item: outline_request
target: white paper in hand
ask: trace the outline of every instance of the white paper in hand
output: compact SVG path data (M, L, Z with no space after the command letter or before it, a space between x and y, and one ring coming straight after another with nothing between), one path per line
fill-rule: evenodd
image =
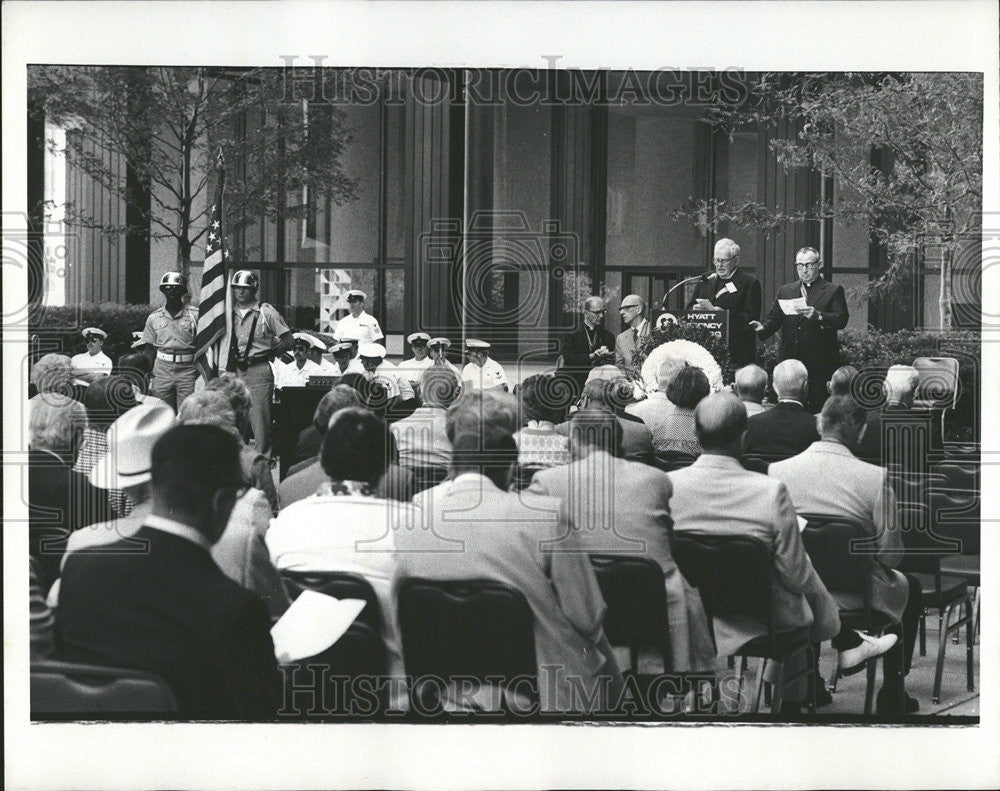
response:
M317 655L328 649L340 639L361 612L365 605L364 599L339 599L310 590L305 590L295 600L271 630L271 634L277 659L280 665Z
M784 314L789 315L798 315L798 309L807 307L805 298L799 297L794 299L779 299L778 302Z
M697 310L708 311L713 311L717 308L708 300L703 298L698 298L700 299L696 300L695 307Z
M797 515L796 518L797 518L798 528L800 532L804 531L804 530L808 523L806 519L801 516Z

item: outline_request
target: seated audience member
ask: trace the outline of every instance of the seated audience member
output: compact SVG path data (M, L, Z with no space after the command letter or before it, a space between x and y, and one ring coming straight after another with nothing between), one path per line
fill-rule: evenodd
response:
M205 385L205 391L214 391L220 393L228 399L235 416L235 424L242 438L248 434L252 401L251 393L244 380L229 372L223 372ZM241 465L244 471L245 478L251 486L264 492L274 513L278 512L278 500L272 473L272 466L269 457L260 453L252 446L243 443L241 450Z
M830 639L840 631L838 605L818 577L803 546L793 505L784 484L773 478L745 470L739 462L741 437L748 421L743 404L731 393L717 393L704 398L695 409L695 422L702 453L691 466L668 473L674 489L670 504L675 533L697 533L711 535L742 535L756 537L773 549L773 617L776 630L782 631L809 626L812 643L818 643ZM719 656L735 655L748 641L767 633L765 625L746 618L715 617L713 624ZM732 590L734 599L740 595L740 591Z
M416 395L420 398L419 385L423 373L430 367L434 365L434 360L430 355L429 343L431 339L430 335L424 332L414 332L407 337L407 341L413 353L412 357L401 362L397 367L397 374L404 377L410 382Z
M324 355L327 351L327 346L322 340L309 333L302 333L308 336L310 344L307 354L308 359L313 363L318 366L319 370L316 375L321 376L339 376L339 369L334 363L324 357Z
M38 562L34 556L29 556L29 591L30 625L29 633L30 641L30 661L34 661L50 659L55 656L54 635L54 621L53 614L46 600L46 592L43 588Z
M374 343L364 343L360 345L359 356L363 367L368 378L382 382L386 388L390 398L397 398L401 401L412 401L415 397L413 389L407 377L399 375L396 366L385 359L387 353L385 348L382 344Z
M289 466L287 475L291 476L314 465L319 469L318 465L323 436L329 423L330 418L335 411L346 406L360 406L361 401L357 390L340 381L320 399L314 412L312 423L299 433L293 456L293 463Z
M300 500L282 509L268 531L266 541L274 564L282 571L336 571L357 574L369 582L377 594L382 613L383 636L388 654L388 670L391 677L403 676L402 654L391 582L395 567L395 536L416 527L418 520L414 506L380 497L377 488L388 467L389 433L384 422L366 410L349 406L334 413L324 437L321 460L327 479L314 496Z
M586 551L577 544L578 535L560 514L559 500L525 493L508 493L518 453L506 421L498 422L473 399L461 399L449 411L453 455L451 469L452 480L418 494L413 500L423 510L423 529L396 532L396 544L400 579L412 577L441 580L493 579L521 592L532 609L541 711L598 711L616 704L623 682L602 625L606 607ZM595 695L579 695L580 687Z
M449 441L453 443L456 436L463 433L480 431L487 422L501 427L512 435L519 427L517 398L503 390L489 390L487 391L464 391L448 411L446 421L446 431Z
M30 383L36 392L29 400L29 408L39 395L47 393L57 393L71 397L82 402L82 395L85 389L74 387L72 367L70 358L64 354L50 353L42 356L32 365L30 373Z
M88 417L88 426L78 453L74 469L84 475L89 475L90 471L108 452L106 433L109 426L129 409L134 408L137 404L131 385L125 378L115 375L102 377L87 388L84 397L84 403ZM133 507L120 489L109 489L107 495L112 511L119 516L127 515Z
M886 466L890 464L898 466L907 472L927 472L926 455L928 450L941 448L942 440L940 422L929 410L914 408L913 404L919 383L919 373L916 368L906 365L893 365L887 371L884 382L884 389L886 401L882 409L873 411L868 415L865 433L858 447L858 456L871 463Z
M776 365L773 372L773 386L778 398L777 404L773 408L748 418L742 454L758 456L769 462L778 461L799 454L819 438L816 426L816 416L806 410L804 406L809 390L807 369L799 360L789 359Z
M58 643L65 661L143 670L162 677L176 694L182 719L224 719L261 720L273 718L280 703L281 685L270 634L270 618L261 598L229 579L214 562L209 550L226 529L227 520L243 484L240 470L238 441L232 432L209 426L176 426L161 436L152 449L153 507L135 538L148 543L148 553L72 553L65 566L56 625Z
M90 481L97 488L106 490L114 488L122 490L134 505L132 510L127 516L92 525L75 532L70 536L62 563L63 568L70 554L79 551L93 551L122 540L134 553L146 551L142 545L135 542L128 542L143 526L152 509L151 462L153 444L174 424L173 409L163 402L158 405L142 405L128 411L110 426L107 434L109 453L91 470ZM56 600L57 594L50 594L50 601Z
M357 341L343 340L332 345L330 350L333 357L335 368L334 375L343 376L354 373L364 375L364 369L360 361L356 356L357 347Z
M673 560L670 545L671 522L669 504L671 485L668 476L656 468L621 458L621 423L606 409L593 408L578 411L572 418L571 448L573 461L565 466L542 470L535 474L529 492L558 497L568 510L581 545L588 553L637 555L651 558L659 564L664 573L670 629L671 664L664 670L677 672L713 670L715 653L707 620L699 595L685 580Z
M68 538L73 531L84 526L107 520L112 515L106 494L90 485L86 477L72 468L87 425L87 416L83 405L67 396L49 391L36 401L31 411L29 422L28 486L29 524L29 552L35 560L40 585L47 592L59 574L59 566Z
M741 368L736 372L734 385L736 394L744 404L748 417L761 413L766 410L762 403L764 399L768 383L768 379L766 371L758 365L752 364Z
M103 343L107 338L107 334L104 330L94 327L89 327L84 329L82 333L85 343L85 351L75 355L71 359L71 363L75 377L80 381L86 384L96 381L101 377L110 375L113 367L112 361L103 351Z
M451 341L447 338L443 337L434 337L428 343L429 354L432 360L432 364L436 366L441 366L449 368L461 382L462 376L458 369L454 364L450 362L447 355L451 345Z
M425 467L432 466L447 468L450 462L451 446L446 433L446 412L458 397L460 386L457 378L448 367L430 365L426 367L419 382L423 403L411 415L392 424L390 429L398 447L400 465L404 467Z
M519 452L519 463L524 467L549 467L566 464L570 461L568 438L555 431L555 424L563 418L553 403L559 395L552 376L544 375L528 376L521 384L518 393L522 427L513 436Z
M850 395L853 382L859 372L854 366L849 365L839 367L835 370L827 384L827 389L830 396L837 396Z
M893 569L902 559L902 544L895 497L886 470L858 459L851 452L865 426L865 412L850 396L831 396L824 405L820 417L820 439L798 455L770 465L768 473L785 484L797 512L848 518L859 522L871 529L879 550L872 564L872 607L896 623L888 631L904 639L904 665L900 666L898 652L887 652L883 658L883 685L877 700L878 713L905 713L898 708L903 694L903 679L909 668L920 614L921 586L916 578ZM851 650L861 645L862 639L853 630L843 630L831 643L840 653L841 662L850 661ZM844 609L859 609L864 605L859 596L831 591ZM917 700L907 697L906 713L917 711Z
M698 403L711 392L710 384L704 372L699 367L687 366L680 369L672 378L666 392L668 399L675 408L658 425L657 430L653 432L654 449L659 452L682 453L698 456L702 451L694 429L694 410Z
M499 363L490 357L491 343L477 339L467 339L466 344L466 352L470 362L463 368L461 376L464 390L480 390L501 389L505 391L508 389L508 381L503 368Z
M273 513L266 494L249 481L246 448L239 431L235 414L226 395L222 391L202 390L187 397L181 405L177 418L177 424L195 426L215 426L228 432L236 438L242 479L247 484L231 511L225 530L211 548L211 555L222 571L233 580L258 594L266 603L272 615L279 615L286 610L289 602L281 580L271 563L264 539Z
M649 428L644 421L637 419L625 411L632 402L633 385L620 372L617 367L611 366L615 373L615 377L611 379L593 379L587 382L580 400L581 409L596 408L608 410L616 416L622 430L622 451L624 459L649 464L653 463L653 451L652 436ZM556 426L555 430L568 436L571 430L571 420Z
M294 340L292 348L293 360L288 363L280 363L276 364L275 388L296 387L304 387L307 383L310 376L320 374L320 367L308 358L308 354L313 342L313 337L302 332L296 332L293 336Z
M150 361L145 355L137 353L129 353L120 356L117 365L113 373L126 379L131 384L136 403L145 405L166 404L166 401L148 393L152 370Z
M657 390L650 392L647 398L630 404L625 407L625 412L639 418L650 428L654 441L654 447L658 437L663 434L662 425L666 420L667 416L673 413L675 406L667 397L667 390L676 373L680 371L685 365L683 361L672 358L666 358L661 363L657 371Z

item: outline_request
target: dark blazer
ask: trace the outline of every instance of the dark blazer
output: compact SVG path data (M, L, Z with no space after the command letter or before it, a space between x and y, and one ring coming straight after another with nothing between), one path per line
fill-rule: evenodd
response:
M292 467L313 459L320 453L323 438L316 426L311 423L301 431L298 436L287 475L293 472Z
M748 418L746 431L743 441L743 454L763 457L768 463L783 460L797 455L819 439L815 415L811 414L798 404L786 401L781 401L772 408Z
M613 356L615 349L615 336L608 330L603 327L595 327L594 342L591 346L585 325L581 323L580 327L562 338L561 349L564 365L563 370L571 374L578 383L581 392L590 370L598 364L608 364L613 362L613 357L597 362L591 360L589 354L604 345Z
M56 630L62 658L66 661L143 670L161 676L175 692L182 719L219 719L264 720L274 717L281 700L281 684L270 634L270 618L262 599L225 576L205 549L183 538L144 526L132 538L150 542L147 553L114 554L123 542L105 546L100 554L77 552L69 554L62 575Z
M29 495L29 552L35 560L40 583L46 591L59 576L60 566L70 532L85 526L110 520L112 516L106 491L92 487L86 476L72 470L72 462L43 451L30 451L28 459Z
M780 329L781 333L780 360L797 359L804 364L810 374L810 384L824 387L829 375L839 366L839 352L837 331L846 327L849 314L843 287L828 282L820 278L807 291L807 305L814 307L820 314L818 318L807 319L801 316L788 316L783 313L778 303L778 299L793 299L801 297L800 281L783 285L779 288L773 305L763 322L763 328L758 335L764 341Z
M889 463L900 463L906 471L926 472L926 451L942 449L942 441L940 419L928 410L916 409L898 404L886 404L881 409L870 412L867 418L865 433L857 448L856 455L869 463L884 466ZM891 446L883 449L883 433L891 438ZM923 457L916 455L922 453Z
M739 366L753 362L755 356L756 332L749 326L749 322L758 320L761 314L762 300L760 283L756 278L742 270L737 269L730 281L736 289L734 293L727 289L725 282L713 274L697 284L692 297L687 306L688 310L692 309L697 299L708 299L714 306L730 311L729 353L732 361Z

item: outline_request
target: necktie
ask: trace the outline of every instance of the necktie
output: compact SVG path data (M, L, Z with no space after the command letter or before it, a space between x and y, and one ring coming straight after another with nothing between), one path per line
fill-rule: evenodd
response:
M637 345L638 341L639 333L637 328L633 328L632 331L634 343Z

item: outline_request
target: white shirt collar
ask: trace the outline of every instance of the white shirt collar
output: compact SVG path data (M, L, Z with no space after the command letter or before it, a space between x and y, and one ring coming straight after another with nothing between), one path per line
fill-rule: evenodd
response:
M212 545L206 536L196 529L180 522L156 515L151 515L145 518L145 526L153 528L185 539L201 547L209 552Z
M798 405L804 408L804 406L802 402L798 400L789 398L779 398L777 403L793 403Z

